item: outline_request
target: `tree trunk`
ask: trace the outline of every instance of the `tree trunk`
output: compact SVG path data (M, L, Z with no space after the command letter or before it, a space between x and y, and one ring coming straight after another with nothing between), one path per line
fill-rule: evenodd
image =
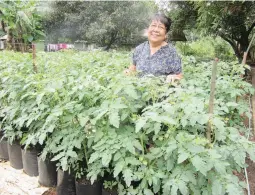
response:
M107 45L105 49L105 51L108 51L112 45L116 40L116 39L118 32L112 32L111 34L111 38L109 43Z

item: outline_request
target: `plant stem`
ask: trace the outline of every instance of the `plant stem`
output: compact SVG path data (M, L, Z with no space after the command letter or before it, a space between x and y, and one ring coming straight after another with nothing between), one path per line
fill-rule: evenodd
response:
M86 143L83 144L85 157L87 167L88 169L88 159L86 147ZM85 142L85 141L84 140L84 142Z

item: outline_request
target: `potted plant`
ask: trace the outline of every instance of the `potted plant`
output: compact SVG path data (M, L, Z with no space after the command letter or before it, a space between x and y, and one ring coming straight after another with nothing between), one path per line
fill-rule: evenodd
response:
M119 194L117 192L117 183L118 185L117 181L112 180L110 181L105 180L103 183L102 194L103 195L115 195Z
M47 187L53 187L57 185L57 177L56 162L51 161L49 155L44 158L43 157L41 154L37 159L38 163L38 168L39 176L38 181L40 185Z
M56 187L57 194L62 195L74 195L76 194L75 185L75 178L72 172L68 171L64 171L60 169L58 169L57 176L57 189Z
M7 145L8 147L8 142L6 138L4 136L4 131L0 130L0 160L4 160L5 161L9 159L8 149Z

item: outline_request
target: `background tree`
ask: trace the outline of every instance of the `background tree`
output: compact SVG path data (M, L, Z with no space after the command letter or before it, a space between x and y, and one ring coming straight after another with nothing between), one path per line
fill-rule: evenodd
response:
M175 22L175 29L191 29L195 27L197 29L204 34L209 35L219 36L230 44L234 51L237 58L241 61L244 52L247 48L251 40L251 36L254 32L255 20L255 1L197 1L175 2L167 3L161 1L158 5L162 8L172 17ZM253 46L248 54L247 63L250 64L255 64L255 61L253 53L255 52L255 48Z
M20 0L16 1L0 1L0 20L2 29L8 36L8 47L11 49L16 49L20 51L24 51L28 49L27 44L39 38L45 34L42 32L41 19L40 15L37 13L35 1L23 1Z
M98 1L90 2L87 1L83 2L51 2L52 11L45 17L45 27L47 35L49 35L49 41L56 41L62 38L67 38L71 41L82 39L87 41L90 43L94 43L104 47L107 51L113 44L118 45L132 43L137 44L142 38L142 30L146 28L149 20L149 16L151 16L154 10L151 2L144 2L112 1L96 2Z

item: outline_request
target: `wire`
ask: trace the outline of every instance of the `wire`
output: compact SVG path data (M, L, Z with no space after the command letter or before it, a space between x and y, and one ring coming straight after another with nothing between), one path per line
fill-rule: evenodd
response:
M246 167L244 168L245 174L247 185L247 187L248 195L252 195L250 193L250 189L248 176ZM249 120L249 129L247 137L247 141L249 138L251 127L251 118L253 117L250 117ZM252 113L251 102L251 95L249 98L249 102L250 114Z

